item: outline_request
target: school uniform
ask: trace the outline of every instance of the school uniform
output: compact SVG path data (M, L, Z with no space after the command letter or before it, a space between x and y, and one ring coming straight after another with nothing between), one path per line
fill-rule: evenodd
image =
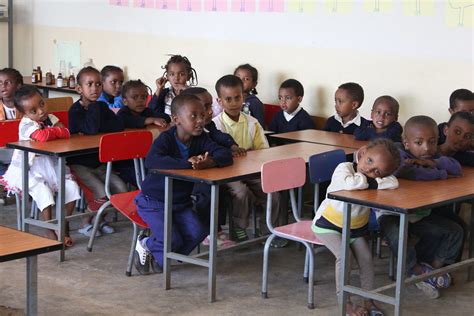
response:
M282 133L316 128L314 123L310 115L300 106L290 114L283 111L278 112L272 120L269 126L269 130L278 133Z
M123 105L122 97L121 95L117 96L113 97L115 96L110 95L103 91L97 100L97 102L103 102L107 104L110 109L119 109L124 106Z
M151 110L150 108L146 108L143 112L139 113L135 113L130 110L127 106L123 106L117 113L117 115L123 122L125 128L145 128L145 122L146 118L151 117L158 118L162 118L168 123L171 121L169 116L163 113L157 113Z
M367 120L365 123L355 129L354 136L356 140L371 140L379 138L384 138L389 139L395 142L401 142L401 137L403 129L399 123L395 121L389 124L386 128L386 130L380 133L377 133L375 128L372 122Z
M245 99L243 109L247 108L249 112L250 113L244 113L250 115L257 119L257 120L263 128L265 126L264 107L263 103L261 102L257 96L253 94L249 94Z
M335 132L347 134L354 134L355 129L363 125L367 124L367 120L361 116L357 110L357 114L352 120L345 123L342 122L342 119L337 113L329 118L328 119L323 129L325 131Z
M176 96L171 86L167 88L163 89L159 95L153 94L153 96L148 106L154 113L163 115L164 114L168 116L171 121L171 105L172 101Z
M176 127L173 127L161 134L153 144L145 160L145 167L149 169L192 169L192 164L188 161L190 157L208 153L218 168L232 164L232 154L230 150L218 145L210 139L206 133L192 137L191 144L187 146L179 141L176 135ZM187 255L206 237L207 231L201 223L192 208L192 201L190 196L194 186L193 182L176 180L173 183L173 204L172 251ZM151 237L147 239L146 246L153 255L157 263L161 266L163 265L164 202L165 176L156 174L151 171L142 183L142 191L135 199L139 215L149 226L152 232Z

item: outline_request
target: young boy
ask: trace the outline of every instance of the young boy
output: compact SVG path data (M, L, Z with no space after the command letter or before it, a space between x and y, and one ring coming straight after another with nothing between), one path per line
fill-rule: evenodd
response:
M470 166L474 166L474 151L470 150L472 149L471 145L474 138L474 115L467 112L457 112L452 115L450 119L443 129L443 133L445 136L445 142L438 146L438 150L441 155L452 157L456 159L461 165Z
M408 275L420 275L442 267L447 264L454 263L459 253L462 249L463 233L462 227L455 222L434 214L429 210L422 210L408 216L410 234L419 237L416 245L407 242L407 261L406 266ZM395 176L413 180L428 180L445 179L449 176L461 176L461 167L457 161L452 158L436 155L438 134L436 123L432 118L425 116L415 116L406 121L403 138L403 146L400 150L402 164ZM396 254L398 247L399 217L378 210L378 220L381 228L390 245L391 250ZM448 273L441 276L430 278L415 285L430 298L439 298L439 289L448 287L451 282L451 277Z
M359 84L350 82L340 85L335 94L335 103L336 114L328 119L323 130L347 134L354 134L355 129L360 126L367 124L367 120L359 115L358 108L362 105L364 98L363 88Z
M304 89L301 83L294 79L288 79L281 84L279 90L279 101L282 111L278 112L272 120L269 126L269 130L277 133L281 133L301 130L310 129L315 129L315 125L309 114L299 105L303 99L304 93Z
M367 124L363 124L355 129L354 134L355 139L360 140L372 140L378 138L385 138L390 139L395 142L401 142L402 126L396 121L398 120L399 104L395 98L385 95L377 98L374 103L371 113L371 117L372 121L367 121Z
M146 102L148 95L148 91L146 85L139 80L131 80L126 83L123 86L121 94L123 106L120 109L117 114L123 121L125 128L143 128L148 125L156 125L160 127L166 127L170 121L169 116L165 114L157 113L153 112L150 108L146 107Z
M122 86L124 81L124 77L123 70L116 66L111 65L107 65L100 71L101 77L103 90L98 99L96 100L106 103L110 109L119 109L123 106L121 92Z
M230 150L220 146L211 140L204 131L205 112L203 105L197 97L192 95L179 95L173 99L171 106L171 113L174 126L162 133L154 143L145 161L146 169L201 169L226 166L232 164L232 154ZM142 239L137 242L135 256L135 265L140 274L147 274L151 271L158 273L162 271L163 262L164 222L164 176L149 172L142 185L142 191L135 199L139 215L149 226L152 232L151 237ZM187 255L207 236L207 230L200 222L192 208L191 193L195 184L187 181L174 181L173 188L173 216L172 239L172 251Z
M247 150L256 150L268 148L269 146L264 134L263 129L256 119L246 114L241 112L243 97L243 85L241 80L237 76L231 75L226 75L219 79L215 86L218 97L219 104L223 107L224 111L213 119L218 129L231 135L240 148ZM261 205L265 205L266 201L266 195L261 188L261 183L259 179L238 181L227 184L232 197L234 232L236 241L242 241L248 239L246 229L249 223L249 212L250 202ZM272 202L273 212L272 223L278 219L279 207L279 195L274 193ZM261 225L261 229L266 226Z
M106 104L97 100L102 91L102 85L99 71L92 67L84 67L77 75L77 90L82 97L70 107L68 114L69 122L69 129L71 134L78 134L92 135L100 133L117 132L123 130L123 122L110 110ZM105 190L105 183L106 165L99 162L98 154L89 154L68 158L68 163L81 185L81 183L91 191L85 190L88 206L88 210L95 212L107 201ZM126 192L126 184L116 175L112 173L110 181L111 189L113 193ZM84 224L86 225L78 231L89 237L93 228L91 222L92 216ZM113 233L115 230L104 221L100 227L100 233L98 230L97 237L102 233Z
M450 115L459 112L467 112L474 115L474 93L467 89L457 89L450 95L449 102L449 111ZM445 143L446 137L444 133L444 129L447 123L445 122L438 125L439 137L438 144ZM471 146L473 150L474 146Z

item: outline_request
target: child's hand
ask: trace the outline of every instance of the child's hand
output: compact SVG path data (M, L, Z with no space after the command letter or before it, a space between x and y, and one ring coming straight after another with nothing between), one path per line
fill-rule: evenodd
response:
M60 122L58 122L53 126L56 127L65 128L64 124Z
M192 163L193 164L199 161L200 160L199 156L193 156L188 158L188 162Z
M208 156L208 152L207 152L203 155L201 155L197 156L198 160L196 162L192 162L192 167L197 170L200 169L205 169L210 168L215 166L215 163L212 158Z
M406 159L405 162L406 164L417 165L423 167L432 168L436 168L436 164L434 160L424 159Z
M164 88L166 83L167 82L168 82L167 78L164 76L159 78L155 81L157 89L155 93L158 96Z
M175 93L176 97L177 96L183 91L187 88L186 87L185 85L177 85L179 86L174 86L173 89Z
M149 117L145 119L145 125L155 125L159 127L165 127L169 124L162 118L157 118Z
M247 152L245 149L240 147L236 145L232 145L230 149L231 149L233 157L241 157L246 156Z

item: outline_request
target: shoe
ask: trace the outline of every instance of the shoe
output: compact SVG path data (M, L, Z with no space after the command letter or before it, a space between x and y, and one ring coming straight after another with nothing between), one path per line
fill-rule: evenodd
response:
M436 287L436 288L440 289L444 289L449 287L452 283L452 279L451 274L447 273L445 274L433 277L431 279ZM423 273L427 273L432 271L434 270L429 264L425 263L423 263L419 264L422 266Z
M100 224L99 229L102 234L111 234L115 232L115 229L109 225L109 223L105 221L104 221Z
M233 233L233 238L236 242L240 242L245 241L249 239L247 234L246 230L241 228L235 227Z
M288 241L288 240L283 238L277 237L275 237L272 241L270 245L271 247L276 248L282 248L287 246L289 242Z
M153 273L155 273L159 274L163 273L163 269L162 268L156 261L151 253L150 254L150 267Z
M423 292L427 297L431 299L435 299L439 298L440 294L439 291L434 284L434 282L430 279L428 279L421 282L415 284L415 286Z
M91 224L88 225L78 230L78 232L88 237L90 237L92 233L93 227ZM95 236L96 237L100 237L102 235L99 228L96 233Z
M237 243L229 239L227 234L222 231L221 231L217 233L217 247L220 248L226 248L232 246L236 244ZM202 242L201 244L204 246L209 246L210 244L210 235L208 235Z
M135 267L139 274L146 275L150 273L150 257L151 255L149 251L143 247L142 242L144 242L147 240L144 238L139 238L137 241L134 254L134 263Z

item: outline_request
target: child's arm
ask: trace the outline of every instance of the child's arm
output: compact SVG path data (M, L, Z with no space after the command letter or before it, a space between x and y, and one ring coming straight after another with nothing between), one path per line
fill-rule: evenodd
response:
M396 177L392 175L382 178L375 178L376 185L375 189L395 189L399 187L399 183Z
M448 176L453 176L457 177L462 176L462 168L459 162L455 159L451 157L443 156L441 156L441 157L434 160L436 164L436 168L440 170L444 170L446 171Z
M466 151L464 152L459 152L454 155L453 158L457 160L461 165L465 166L469 166L474 167L474 152L472 151Z
M331 181L331 186L334 191L341 190L361 190L366 189L370 186L365 175L359 172L355 172L354 168L352 163L340 163L336 168L333 174Z
M278 118L280 114L281 113L277 113L272 119L268 127L268 130L277 133L279 133L278 122Z
M165 109L165 97L168 90L167 89L163 89L157 95L158 89L155 93L150 101L148 105L148 108L152 110L155 114L166 114L164 113Z
M217 167L222 167L233 164L232 151L229 149L219 145L215 142L210 139L207 135L203 135L203 151L207 153L206 157L210 157L213 161Z
M99 108L96 103L90 104L86 110L79 103L75 103L68 112L70 132L73 134L76 133L80 133L92 135L99 133L100 113Z
M376 136L376 132L371 122L368 123L370 124L361 124L361 126L357 127L354 132L354 136L356 140L370 140Z
M382 138L386 138L391 140L395 142L401 142L401 137L403 130L402 126L397 122L392 122L387 128L384 132L380 133L377 134L377 137Z
M209 136L212 140L218 144L227 148L231 148L233 145L237 145L232 136L217 129L216 124L212 121L206 125L205 124L205 128L209 131Z
M94 105L98 106L100 113L99 132L104 133L118 132L124 130L124 124L122 120L111 110L109 108L105 103L94 103ZM88 106L90 107L92 105L92 104Z
M299 130L314 129L316 129L315 123L309 114L305 112L304 114L304 118L300 121L301 123L299 127Z
M250 101L249 108L252 116L258 120L262 127L263 127L265 123L264 118L264 106L262 102L256 97L252 97L249 101Z
M255 130L255 134L254 136L252 149L256 150L269 148L269 145L263 130L262 126L258 123L256 123Z
M44 142L57 139L56 133L55 133L53 128L48 128L44 129L38 129L34 132L31 134L30 138L33 140L41 142Z
M149 169L188 169L192 168L192 164L186 159L179 157L173 157L174 153L179 150L176 149L177 144L173 138L173 136L168 133L161 133L159 137L155 141L152 146L145 160L145 167Z

